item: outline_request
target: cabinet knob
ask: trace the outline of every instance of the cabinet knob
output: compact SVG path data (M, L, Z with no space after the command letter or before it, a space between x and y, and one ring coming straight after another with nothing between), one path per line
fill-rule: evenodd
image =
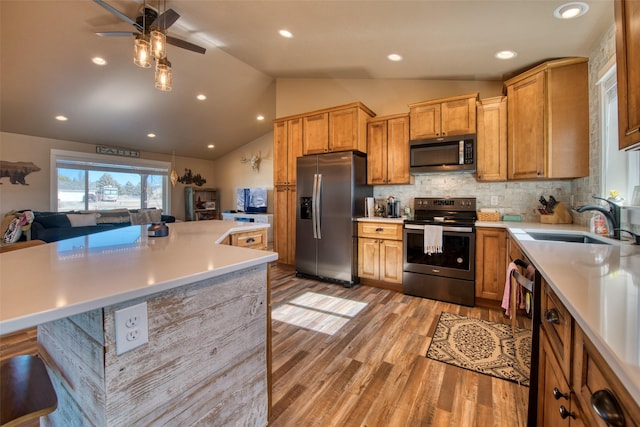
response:
M562 398L567 399L567 401L569 397L568 394L563 393L556 387L554 387L553 392L552 392L555 399L558 400Z
M620 406L617 400L611 391L607 389L602 389L592 394L591 399L591 405L600 418L604 420L609 426L618 427L623 427L626 425L624 415Z
M561 405L559 410L561 418L564 419L570 417L574 419L576 419L576 417L575 413L569 411L562 405Z
M249 238L245 241L250 244L255 242L255 239L253 238Z
M383 230L383 228L379 227L374 231L378 232L382 232Z
M560 324L560 320L559 315L557 309L553 308L548 310L547 310L544 315L545 317L545 321L549 323L556 324Z

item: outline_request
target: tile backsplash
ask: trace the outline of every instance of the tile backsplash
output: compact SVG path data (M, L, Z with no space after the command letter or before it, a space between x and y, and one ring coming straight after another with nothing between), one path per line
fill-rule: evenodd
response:
M571 181L512 181L493 183L478 182L473 173L431 173L414 176L415 180L414 185L378 186L374 187L374 197L381 198L393 196L400 200L402 210L408 206L413 210L413 199L417 197L476 197L478 209L485 208L496 209L502 214L517 214L522 216L522 220L526 222L539 222L538 199L543 195L547 198L552 195L567 207L571 207ZM492 196L497 197L497 204L491 205Z

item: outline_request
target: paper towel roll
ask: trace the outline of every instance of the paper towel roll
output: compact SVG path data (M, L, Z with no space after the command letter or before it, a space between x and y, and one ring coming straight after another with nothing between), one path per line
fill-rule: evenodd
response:
M373 197L367 197L366 200L366 208L365 213L367 217L373 217L375 216L375 212L374 205L375 205Z

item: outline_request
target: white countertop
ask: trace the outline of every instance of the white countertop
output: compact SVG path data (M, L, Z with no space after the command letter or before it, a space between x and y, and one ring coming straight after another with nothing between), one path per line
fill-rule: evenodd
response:
M392 223L396 223L400 224L404 223L405 218L399 217L401 218L376 217L359 217L358 216L357 221L362 222L378 222L385 223L383 222Z
M121 228L0 254L0 335L87 311L163 291L187 284L277 260L277 253L217 244L230 233L268 227L268 224L250 224L216 220L173 223L169 224L169 235L165 237L147 237L146 225Z
M582 227L571 225L558 225L510 222L490 223L477 222L475 226L499 226L508 229L510 234L516 239L527 257L534 264L585 333L635 400L640 406L640 247L612 240L612 245L557 242L553 241L537 241L528 236L527 231L544 231L552 232L569 231L580 234L590 234Z

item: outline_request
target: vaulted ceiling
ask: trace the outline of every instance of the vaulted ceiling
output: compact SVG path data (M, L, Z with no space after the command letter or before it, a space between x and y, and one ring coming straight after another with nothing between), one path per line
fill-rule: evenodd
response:
M0 125L1 131L89 143L209 159L215 159L269 132L275 115L275 78L434 79L498 80L549 58L589 55L605 31L613 24L612 0L587 0L588 14L566 22L554 17L553 12L563 1L531 0L291 0L148 0L146 4L165 10L171 7L182 16L169 28L169 34L207 48L203 55L169 45L167 54L173 69L173 91L164 93L154 88L153 69L140 69L133 64L133 37L98 37L96 31L136 31L132 26L91 0L1 0ZM104 0L107 4L135 20L143 0ZM517 58L507 61L497 60L493 54L506 48L518 52ZM404 60L393 63L386 58L389 53L401 54ZM97 55L107 60L106 66L97 66L90 60ZM294 38L283 38L277 33L281 28L293 32ZM68 116L66 123L54 120L56 114ZM201 102L195 97L204 93L208 98Z

